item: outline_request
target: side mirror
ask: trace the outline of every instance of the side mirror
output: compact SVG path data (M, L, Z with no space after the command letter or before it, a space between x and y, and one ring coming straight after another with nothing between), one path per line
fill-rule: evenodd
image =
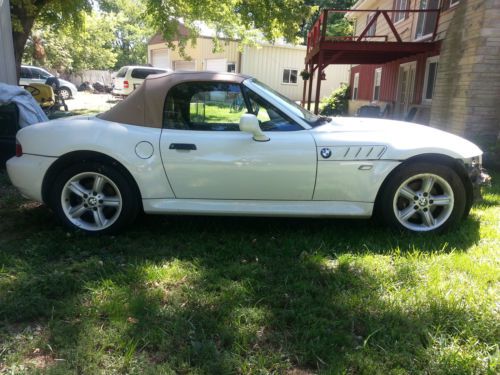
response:
M240 131L245 132L252 134L255 141L264 142L268 141L271 139L260 129L259 122L256 116L252 114L245 114L241 116L239 124Z

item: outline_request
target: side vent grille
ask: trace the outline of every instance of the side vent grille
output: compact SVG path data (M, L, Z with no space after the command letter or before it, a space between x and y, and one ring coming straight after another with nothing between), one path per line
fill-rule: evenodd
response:
M361 146L353 145L351 146L342 146L322 147L318 147L318 160L322 161L332 161L365 160L376 160L380 159L386 150L386 146L378 145L365 145ZM326 148L331 151L331 156L327 159L322 156L321 151Z

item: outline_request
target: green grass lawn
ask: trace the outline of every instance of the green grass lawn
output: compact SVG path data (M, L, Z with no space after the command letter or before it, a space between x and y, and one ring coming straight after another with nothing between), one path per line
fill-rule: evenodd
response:
M394 233L369 221L145 216L138 220L136 228L120 236L94 238L64 231L47 208L21 198L9 184L6 175L0 171L0 373L97 374L270 374L497 374L500 370L500 183L500 174L494 174L494 185L484 190L484 201L474 207L471 215L457 230L442 236L425 236Z

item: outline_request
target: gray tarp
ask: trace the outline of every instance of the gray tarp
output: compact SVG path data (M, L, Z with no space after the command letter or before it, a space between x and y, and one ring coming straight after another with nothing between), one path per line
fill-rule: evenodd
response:
M33 124L40 122L48 121L47 117L40 106L29 92L18 86L8 85L0 82L0 105L12 103L16 104L19 110L19 124L21 128Z

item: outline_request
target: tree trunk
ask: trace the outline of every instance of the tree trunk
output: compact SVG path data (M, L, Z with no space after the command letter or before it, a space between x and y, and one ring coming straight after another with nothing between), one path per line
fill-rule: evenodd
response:
M11 17L13 21L13 38L14 52L16 67L17 80L19 83L20 71L25 45L30 34L36 18L38 15L42 7L47 2L43 1L34 1L35 4L33 4L35 8L31 8L16 4L11 4Z

